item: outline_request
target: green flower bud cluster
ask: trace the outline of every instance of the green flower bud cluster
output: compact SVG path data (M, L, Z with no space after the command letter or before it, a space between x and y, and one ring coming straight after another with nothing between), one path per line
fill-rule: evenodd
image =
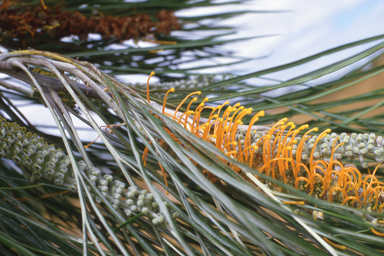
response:
M236 147L237 152L239 149L240 144L243 151L245 147L245 144L246 130L242 129L237 132L235 136L235 141L238 142L238 143ZM253 146L255 146L262 136L266 135L265 134L261 132L255 132L257 133L252 132L250 138L250 144ZM261 152L259 148L258 150L255 151L255 153Z
M56 149L54 145L48 145L43 138L39 138L36 134L26 132L26 128L22 128L14 123L9 123L0 116L0 157L7 158L12 160L23 168L31 171L30 178L32 182L35 182L43 177L54 182L55 185L66 187L71 190L76 190L76 184L72 176L70 169L70 161L68 157L61 149Z
M258 149L254 151L254 153L259 155L263 154L263 150L261 147L262 144L260 143L259 142L262 137L267 134L260 132L251 132L250 139L249 137L250 143L248 143L252 146L254 146L258 145L259 148ZM235 136L235 140L238 144L235 146L235 150L238 151L239 151L240 145L242 152L245 148L245 146L246 130L242 129L237 132ZM275 136L273 134L269 142L272 144L274 143ZM227 153L225 149L224 151L226 153Z
M123 210L127 217L131 217L137 214L141 213L151 219L154 224L160 224L165 223L165 218L160 212L158 205L154 200L153 195L146 190L142 190L135 186L130 186L126 191L125 188L126 184L118 180L114 180L113 176L109 174L102 175L101 171L97 168L91 168L88 172L88 177L97 187L101 193L112 205L116 209L123 209ZM94 198L97 203L101 203L101 198L95 196ZM178 217L177 213L173 213L173 217ZM85 165L85 162L79 161L83 163L80 163Z
M8 123L5 119L0 116L0 158L5 158L10 159L20 166L33 183L43 178L47 180L52 181L55 185L65 187L73 192L77 191L76 183L69 157L60 149L56 149L54 145L48 145L44 140L36 135L26 131L26 128L18 126L16 123ZM109 174L104 174L97 168L88 168L85 162L82 160L78 162L78 167L87 174L90 181L98 188L101 193L112 205L116 209L122 209L128 217L141 213L149 218L155 224L160 224L165 223L164 217L160 212L159 208L152 194L145 190L140 190L137 186L132 186L125 190L126 184L118 180L114 180L113 176ZM90 192L96 203L101 204L103 200L88 186ZM178 217L176 211L172 217Z
M219 76L215 75L207 75L201 74L203 75L192 75L187 78L189 79L183 79L170 82L165 82L159 83L149 84L150 90L168 90L175 87L175 90L182 89L195 90L210 85L210 84L232 78L232 75L223 75ZM137 83L133 84L129 83L126 85L142 90L146 90L147 83L143 84ZM164 94L152 94L158 97ZM172 94L175 95L177 94Z
M383 136L377 136L373 133L369 133L359 134L353 133L350 135L343 133L339 135L335 133L331 133L324 137L323 137L316 143L318 136L315 135L309 138L307 137L301 148L300 144L302 137L298 135L294 136L296 141L292 146L292 154L295 159L299 147L300 145L301 153L301 161L305 163L309 161L312 150L314 159L322 159L329 161L332 155L334 144L336 149L333 155L333 160L340 160L343 158L347 158L351 160L358 158L363 168L367 168L368 164L365 158L370 158L379 163L384 163L384 157ZM263 152L261 147L262 143L257 142L266 134L262 132L252 132L250 138L250 145L254 146L258 144L260 148L254 152L260 156ZM240 144L243 151L244 149L246 130L239 130L235 136L235 140L238 144L235 149L238 150ZM269 142L272 146L275 142L275 136L271 135ZM287 145L289 141L292 138L287 138ZM283 135L281 139L282 141L285 137ZM274 153L277 154L277 148Z
M313 148L314 150L313 156L315 159L320 158L329 161L333 152L334 144L336 149L333 155L333 159L340 160L345 157L351 160L358 158L363 168L367 168L368 164L365 159L369 157L380 163L384 162L383 136L377 136L373 133L369 134L368 133L360 134L353 133L350 135L343 133L340 135L332 133L320 139L318 143L315 146L315 141L317 140L318 136L313 136L304 143L302 155L302 159L308 160ZM302 138L297 138L298 142L293 147L294 151Z

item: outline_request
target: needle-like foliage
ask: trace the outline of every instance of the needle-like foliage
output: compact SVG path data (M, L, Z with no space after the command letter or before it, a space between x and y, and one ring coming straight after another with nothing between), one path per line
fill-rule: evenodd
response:
M337 47L291 63L241 76L194 76L164 81L154 86L148 85L153 66L143 62L147 56L169 49L174 58L181 59L186 49L202 49L229 41L207 39L192 41L166 37L160 39L177 41L177 45L160 45L152 48L102 49L106 45L104 40L92 51L81 43L73 51L73 42L63 46L61 54L36 50L18 50L0 54L0 72L30 84L35 91L2 80L0 85L8 89L1 94L0 141L0 194L0 252L5 255L58 255L242 255L381 255L384 249L383 181L380 163L384 161L381 112L373 112L381 107L381 89L326 102L318 101L336 95L341 91L378 77L384 69L382 65L372 65L384 46L384 36L380 35ZM248 78L259 77L304 65L311 61L366 43L369 47L357 54L287 81L274 81L273 85L255 88L239 83ZM46 106L60 136L53 136L31 124L14 103L19 101ZM340 78L277 97L266 97L263 92L295 85L302 85L358 62L366 61L364 65ZM125 84L113 77L121 72L134 73L139 71L150 76L140 84ZM100 140L92 144L82 140L78 122L82 122L97 133ZM214 5L208 1L191 4L178 1L162 1L162 7L173 10L199 5ZM132 6L116 0L116 5L102 5L105 14L119 14ZM369 107L352 106L343 114L331 109L362 101L370 103ZM135 5L152 14L159 6L155 0ZM298 113L312 117L308 126L296 118ZM143 61L136 62L139 68L127 66L133 56ZM74 1L67 1L67 10L73 11L76 5ZM155 72L168 73L172 67L163 67ZM176 73L189 74L188 70L171 70ZM201 17L180 20L192 23ZM218 57L226 54L210 53L208 57ZM51 41L40 49L50 50ZM230 14L225 14L209 18L226 18ZM296 125L288 118L295 118L301 122ZM279 107L285 107L279 113L271 112ZM102 66L107 59L112 65ZM87 16L88 5L82 10ZM107 126L100 128L100 120ZM161 66L172 65L164 61ZM209 29L201 25L198 29ZM80 57L77 61L69 57Z

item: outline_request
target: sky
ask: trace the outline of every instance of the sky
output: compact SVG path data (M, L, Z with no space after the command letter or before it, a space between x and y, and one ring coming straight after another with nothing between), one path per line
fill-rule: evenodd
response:
M187 11L182 11L175 13L180 16L187 16L197 12L206 13L215 9L216 12L236 9L241 10L270 11L265 13L255 13L247 14L221 22L217 25L227 25L240 24L235 37L247 37L269 35L273 36L228 44L222 48L229 50L235 50L238 57L266 57L242 64L228 67L228 71L244 74L287 63L306 57L337 46L383 33L384 21L384 2L380 0L341 0L337 1L331 0L259 0L257 1L250 1L246 4L209 8L194 8ZM282 79L288 79L301 72L321 66L363 50L372 45L367 45L332 55L314 62L304 68L300 67L295 71L280 72L275 78ZM225 68L206 70L210 72L225 72Z

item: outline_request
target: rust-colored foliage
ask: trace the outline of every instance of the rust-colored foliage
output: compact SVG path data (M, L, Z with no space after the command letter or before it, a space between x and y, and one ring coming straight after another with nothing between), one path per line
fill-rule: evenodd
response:
M45 9L43 5L30 7L11 1L4 1L0 6L0 31L2 38L16 38L20 40L25 44L30 39L37 39L39 35L48 35L53 38L61 38L65 36L74 35L79 36L80 40L87 40L88 33L96 33L101 35L103 39L111 38L115 38L121 41L133 38L134 39L160 33L168 34L173 30L178 30L180 26L177 18L172 11L162 10L155 15L157 22L152 21L150 14L138 14L131 16L116 17L99 13L91 17L87 17L79 12L66 12L61 4L51 8L49 7Z

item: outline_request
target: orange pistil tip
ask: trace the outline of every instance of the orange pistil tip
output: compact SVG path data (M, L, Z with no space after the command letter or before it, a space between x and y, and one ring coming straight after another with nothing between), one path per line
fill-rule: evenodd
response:
M346 250L346 246L342 245L336 244L332 242L328 239L325 237L323 237L324 240L333 246L342 250Z
M381 233L377 231L371 227L370 229L375 235L384 237L384 233Z
M174 92L175 90L175 88L172 88L168 90L165 96L163 104L162 112L164 115L164 112L166 104L167 97L170 92Z
M93 141L87 145L84 146L84 149L86 149L96 142L99 137L98 135L97 138Z
M40 2L44 9L45 11L47 8L47 7L44 2L44 0L40 0Z
M283 204L290 204L294 205L295 204L299 205L303 205L306 203L303 201L282 201Z
M198 91L191 93L185 97L183 101L179 104L175 111L173 118L175 120L177 116L177 114L180 108L190 96L197 94L200 95L201 93L201 91ZM202 103L203 105L203 102Z
M155 72L153 71L152 71L149 76L147 82L147 99L148 103L150 103L149 90L149 83L150 79L154 74L155 76Z
M299 128L295 130L295 133L300 133L300 131L306 129L310 127L308 126L310 125L306 124L299 127Z

